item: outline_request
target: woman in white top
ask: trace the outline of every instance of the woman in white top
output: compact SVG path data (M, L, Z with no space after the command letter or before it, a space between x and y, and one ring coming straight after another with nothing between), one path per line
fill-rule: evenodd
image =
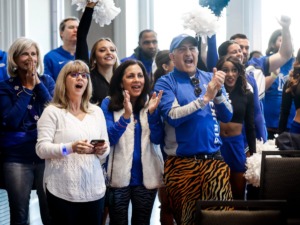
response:
M44 184L46 191L49 208L54 224L58 225L63 224L78 224L100 225L102 220L103 204L106 187L101 165L99 160L106 157L109 153L109 145L105 119L102 110L89 102L92 91L92 87L88 67L83 61L75 60L68 63L62 68L57 80L53 99L49 106L47 106L38 123L38 141L36 147L36 151L38 156L46 160L46 165L44 176ZM91 140L100 140L104 140L104 143L95 144L91 144Z

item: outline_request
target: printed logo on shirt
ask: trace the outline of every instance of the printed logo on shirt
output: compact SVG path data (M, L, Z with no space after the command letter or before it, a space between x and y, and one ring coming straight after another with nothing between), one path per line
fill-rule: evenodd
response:
M60 61L57 63L62 64L64 63L64 61Z
M0 67L5 67L5 64L4 63L0 63Z
M283 87L285 83L289 78L289 75L285 75L281 73L279 73L278 76L278 91L282 92L283 88Z
M214 122L215 122L214 127L214 133L215 137L214 140L214 144L219 144L221 143L220 138L220 129L216 114L214 106L214 103L213 102L209 102L209 103L211 110Z

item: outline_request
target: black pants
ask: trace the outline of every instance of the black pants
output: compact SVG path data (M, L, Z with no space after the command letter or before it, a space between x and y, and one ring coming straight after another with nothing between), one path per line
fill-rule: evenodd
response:
M47 190L46 195L47 193L47 197L51 218L52 216L52 221L53 225L101 225L102 221L103 214L104 198L95 201L87 202L70 202L57 197L53 195Z
M158 189L147 189L143 186L130 186L122 188L111 188L113 196L112 204L109 207L110 225L128 225L128 211L129 203L131 200L132 206L132 210L131 225L150 225L151 214L156 195Z

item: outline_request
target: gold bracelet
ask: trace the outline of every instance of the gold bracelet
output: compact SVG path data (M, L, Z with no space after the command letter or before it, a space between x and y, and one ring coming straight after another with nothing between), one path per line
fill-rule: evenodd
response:
M271 71L271 76L273 79L277 79L278 75L272 72Z

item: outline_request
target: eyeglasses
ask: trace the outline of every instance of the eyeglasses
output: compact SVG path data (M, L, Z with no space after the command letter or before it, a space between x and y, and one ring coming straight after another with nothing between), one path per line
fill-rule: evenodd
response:
M202 90L199 85L200 84L200 80L198 78L194 77L190 79L192 80L191 81L194 87L194 95L195 93L196 97L199 97L202 92Z
M182 46L175 49L176 50L180 53L184 53L188 51L188 50L193 53L194 53L198 52L198 50L197 46L193 46L185 47L187 46Z
M69 74L72 78L76 78L76 80L79 76L80 74L83 79L86 79L91 75L87 73L69 73Z

